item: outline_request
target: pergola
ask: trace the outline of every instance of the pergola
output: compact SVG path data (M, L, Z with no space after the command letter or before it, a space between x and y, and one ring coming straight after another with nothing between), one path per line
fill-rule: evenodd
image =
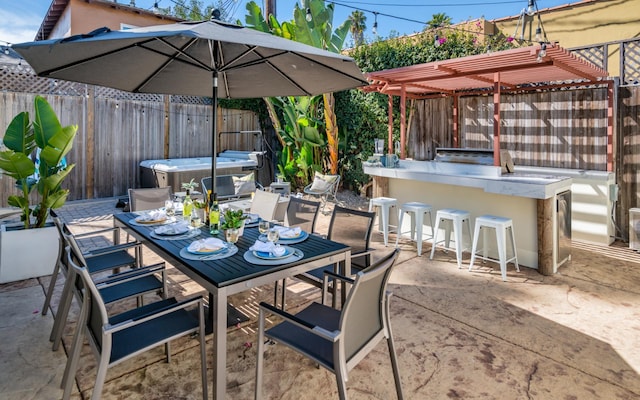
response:
M500 97L502 91L523 91L602 84L608 85L607 152L607 170L613 171L613 80L605 80L608 75L607 71L575 55L555 44L546 44L489 53L374 72L365 75L371 84L363 89L368 92L377 92L389 95L389 153L393 150L392 138L393 116L393 107L392 96L400 96L401 138L401 158L405 158L406 119L406 98L423 99L435 97L452 96L454 104L453 113L453 123L454 145L458 146L458 97L462 95L493 93L494 107L493 127L494 131L493 146L495 165L500 165Z

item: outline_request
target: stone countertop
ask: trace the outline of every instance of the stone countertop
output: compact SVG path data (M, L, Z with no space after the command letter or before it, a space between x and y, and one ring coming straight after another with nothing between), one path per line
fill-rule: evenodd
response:
M401 160L398 168L389 168L363 163L363 169L366 174L383 177L399 179L404 179L468 187L482 188L486 193L491 193L538 199L548 199L565 190L570 190L572 182L571 178L567 176L561 176L543 173L519 172L516 167L516 172L502 175L500 167L468 164L444 163L428 161Z

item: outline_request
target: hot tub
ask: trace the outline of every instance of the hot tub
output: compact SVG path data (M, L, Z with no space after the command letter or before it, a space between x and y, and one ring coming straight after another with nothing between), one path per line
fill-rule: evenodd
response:
M207 177L211 175L211 157L201 157L199 158L190 158L146 160L140 162L141 184L143 188L163 187L170 186L174 193L182 191L181 186L182 182L188 182L193 178L198 184L203 177ZM225 157L222 152L216 159L216 170L218 175L237 174L250 170L255 170L258 165L257 160L249 152L246 158L234 152L232 157Z

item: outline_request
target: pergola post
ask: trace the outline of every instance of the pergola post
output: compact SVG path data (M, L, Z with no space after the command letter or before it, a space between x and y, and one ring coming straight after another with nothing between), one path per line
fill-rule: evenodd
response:
M496 72L494 75L494 93L493 98L494 102L493 123L493 133L494 135L493 140L494 166L500 166L500 99L500 93L501 88L500 81L500 73Z
M388 126L388 154L392 154L393 152L393 98L391 94L389 94L388 97L388 121L389 119Z
M401 124L400 125L400 158L403 159L405 158L405 149L406 127L407 122L406 115L406 86L402 84L401 88L400 111Z

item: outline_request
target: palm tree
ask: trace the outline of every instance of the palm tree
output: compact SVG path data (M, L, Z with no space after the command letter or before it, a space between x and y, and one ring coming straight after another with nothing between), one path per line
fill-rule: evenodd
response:
M425 26L425 30L451 25L452 21L451 17L450 17L444 13L437 13L432 15L432 19L427 22Z
M353 11L349 18L351 22L350 32L354 41L355 46L363 45L364 41L364 32L366 29L366 16L360 11Z

